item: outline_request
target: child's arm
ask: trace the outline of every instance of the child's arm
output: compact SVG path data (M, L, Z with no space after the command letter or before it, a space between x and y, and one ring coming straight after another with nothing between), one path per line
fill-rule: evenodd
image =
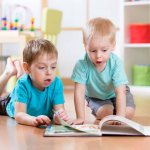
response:
M83 124L85 119L85 85L77 83L75 83L74 96L74 100L76 115L77 119L75 120L74 124Z
M30 115L26 113L26 104L18 102L15 102L15 116L14 116L16 121L21 124L33 126L48 125L50 124L50 120L47 116L43 115L42 115L35 117Z
M126 111L126 86L124 85L122 85L120 86L116 88L115 87L116 99L116 115L122 116L125 117Z

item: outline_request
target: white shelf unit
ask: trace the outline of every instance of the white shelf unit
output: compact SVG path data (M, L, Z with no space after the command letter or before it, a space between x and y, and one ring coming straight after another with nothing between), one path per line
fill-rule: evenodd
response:
M150 43L132 43L132 45L129 41L129 25L132 24L144 24L150 23L150 0L132 1L126 0L122 0L122 29L121 27L123 34L123 58L125 66L125 68L129 82L130 85L133 85L132 71L132 69L133 65L138 64L150 64ZM135 86L132 86L132 87L133 88ZM150 86L147 87L150 88Z

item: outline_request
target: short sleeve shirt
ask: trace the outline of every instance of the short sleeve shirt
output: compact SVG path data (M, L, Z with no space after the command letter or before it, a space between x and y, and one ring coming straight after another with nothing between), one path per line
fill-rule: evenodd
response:
M85 56L83 60L79 60L76 64L73 71L71 78L73 81L81 84L85 84L86 88L86 96L100 99L104 100L109 99L115 97L115 95L114 88L124 84L127 84L128 82L124 69L123 64L119 57L113 53L111 53L106 65L103 71L102 72L98 71L94 65L89 58L87 54Z
M23 75L17 82L17 83L14 89L10 95L11 99L6 108L7 112L10 117L14 117L14 106L15 102L18 102L26 104L26 113L32 116L45 115L49 117L51 117L53 116L53 112L52 110L54 105L63 104L64 104L63 85L61 80L57 77L54 80L51 84L42 91L39 90L33 86L29 75Z

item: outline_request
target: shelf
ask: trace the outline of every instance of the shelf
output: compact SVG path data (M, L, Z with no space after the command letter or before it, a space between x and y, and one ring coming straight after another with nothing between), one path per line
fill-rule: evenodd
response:
M145 5L147 5L145 6L150 5L150 0L146 0L148 1L134 1L128 2L124 2L124 6L138 6Z
M129 82L131 85L131 89L132 91L139 94L143 94L144 93L149 94L149 98L150 96L150 86L136 86L132 85L134 83L133 80L133 75L132 69L134 65L139 64L143 64L147 65L150 64L150 43L130 43L131 37L130 39L130 34L129 25L134 24L148 24L150 20L150 0L123 0L122 21L122 28L123 38L123 51L122 55L125 67L125 71ZM136 36L140 36L140 33L136 35Z
M130 44L124 44L124 47L127 48L150 48L150 43L141 43L143 44L140 43L132 44L128 43Z
M149 96L150 96L150 86L139 86L129 85L130 89L133 94L135 93L140 95Z

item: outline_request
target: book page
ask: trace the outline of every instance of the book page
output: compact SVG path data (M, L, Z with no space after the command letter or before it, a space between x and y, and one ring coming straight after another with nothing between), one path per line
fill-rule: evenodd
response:
M44 136L101 136L101 134L97 134L97 129L99 132L98 125L95 130L93 127L91 130L91 125L87 126L89 125L84 126L86 125L74 125L79 127L76 128L79 128L80 130L80 128L84 130L85 132L79 130L77 130L73 128L68 127L61 125L51 125L53 126L48 126L45 131L44 134ZM91 132L86 132L87 131L93 131Z
M107 116L101 120L99 126L100 130L101 130L105 123L109 121L118 121L123 123L127 125L131 128L132 128L137 131L143 135L145 135L144 130L144 126L141 125L133 121L121 116L112 115L108 115L110 116ZM117 130L116 131L117 133Z
M145 135L150 136L150 126L144 126L144 131Z
M104 125L101 130L102 130L102 134L105 135L127 135L130 136L128 135L132 136L136 136L143 135L141 133L134 129L128 126L124 125Z
M57 115L58 119L62 126L70 128L81 132L85 132L89 134L95 134L93 135L101 136L102 134L98 127L98 125L89 124L79 125L71 125L66 122L60 117L58 113L54 111L55 115Z

